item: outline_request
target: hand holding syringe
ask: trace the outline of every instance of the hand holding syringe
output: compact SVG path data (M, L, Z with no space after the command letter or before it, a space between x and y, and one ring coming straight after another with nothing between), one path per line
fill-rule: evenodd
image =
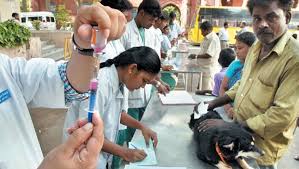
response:
M90 83L89 91L90 93L89 100L88 117L88 121L91 122L92 122L92 115L94 111L96 100L97 87L98 85L97 77L99 69L98 66L99 60L100 60L103 53L102 52L102 51L105 47L107 43L107 39L102 36L101 37L101 33L98 28L99 27L93 27L92 30L91 45L92 49L93 47L94 53L93 55L96 60L96 64L94 67L94 74L92 79Z

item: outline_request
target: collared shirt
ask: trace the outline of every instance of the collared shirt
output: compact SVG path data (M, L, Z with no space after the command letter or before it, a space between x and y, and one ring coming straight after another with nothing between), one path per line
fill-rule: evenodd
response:
M299 95L299 43L293 38L291 38L291 34L287 31L280 39L269 54L258 62L258 58L261 48L261 43L257 42L253 45L248 54L245 63L241 80L230 90L225 93L234 100L234 104L235 120L240 121L245 121L251 130L252 129L255 133L256 145L265 151L265 155L257 160L260 165L272 165L278 161L286 151L289 144L293 137L294 131L296 127L296 119L299 111L298 107Z
M220 65L218 64L218 60L221 49L220 41L218 36L213 32L212 32L205 36L205 37L202 43L201 44L201 48L199 54L208 54L212 57L210 58L201 58L197 59L197 62L198 64L204 71L212 74L212 76L217 72L220 70Z
M228 41L229 39L229 35L227 29L223 28L221 28L219 32L219 37L220 41Z
M125 32L120 39L121 42L126 50L132 48L132 47L145 46L150 47L155 50L154 46L152 34L149 30L150 29L144 29L144 43L138 29L138 28L134 18L133 20L128 23L127 24L126 30ZM146 85L145 88L142 88L132 91L129 92L129 103L128 101L129 108L141 108L146 106L150 96L152 85Z
M159 28L155 28L153 25L149 30L152 34L153 41L152 44L153 42L153 47L156 52L159 56L161 59L161 44L163 40L163 36L161 30Z
M162 37L163 39L161 45L161 51L162 53L167 54L168 50L172 49L171 48L171 41L170 43L169 39L167 35L163 34Z

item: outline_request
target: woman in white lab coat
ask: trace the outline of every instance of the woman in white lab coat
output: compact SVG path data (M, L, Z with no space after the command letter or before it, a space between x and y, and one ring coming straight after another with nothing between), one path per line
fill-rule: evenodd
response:
M127 22L130 22L132 19L132 13L133 7L131 3L127 0L101 0L101 2L99 2L105 6L108 6L114 9L118 9L120 11L125 15ZM118 38L117 40L111 41L109 42L103 51L103 55L100 60L100 62L104 62L109 59L112 59L119 55L121 52L125 51L125 50L122 44ZM120 124L116 143L121 146L125 145L124 144L127 139L126 132L127 126ZM122 160L121 158L117 156L113 156L112 168L120 168L121 162L122 164ZM124 101L125 106L123 108L123 112L127 114L128 108L128 94L126 94L126 100ZM125 86L124 91L125 92L129 93Z
M157 75L159 73L161 64L158 56L154 50L148 47L134 47L122 53L113 59L108 60L104 63L102 63L98 78L99 84L97 92L97 108L104 122L105 130L104 128L105 139L103 148L100 154L100 163L97 168L100 169L106 169L106 166L111 167L112 158L113 154L119 156L127 161L132 162L138 161L144 159L146 155L144 151L136 149L130 149L122 147L116 144L115 143L119 127L119 123L141 130L147 143L150 139L154 139L154 145L157 145L157 134L137 121L125 113L122 112L124 104L124 98L125 98L123 90L124 85L131 91L144 87L146 84L151 82ZM68 128L77 118L85 118L87 115L88 101L81 102L73 102L68 111L65 123L65 127ZM72 112L80 112L77 114Z
M152 33L149 29L160 15L161 14L161 10L160 6L159 1L155 0L148 0L146 1L142 1L138 8L137 16L133 20L127 24L126 30L120 40L126 50L138 46L148 46L155 50L155 46L154 40L155 40ZM162 82L158 77L157 79L152 82L151 85L147 85L143 88L129 92L129 99L128 103L129 107L128 112L129 115L136 119L141 120L142 117L148 102L150 98L152 89L152 85L156 87L159 92L165 93L169 93L169 87ZM127 132L128 141L130 141L136 131L132 128L128 127Z

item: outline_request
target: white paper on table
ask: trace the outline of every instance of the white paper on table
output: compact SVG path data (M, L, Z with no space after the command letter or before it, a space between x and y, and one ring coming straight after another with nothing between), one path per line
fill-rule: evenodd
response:
M197 104L192 97L187 91L172 91L165 95L159 93L158 95L162 103L162 104L167 105L195 105Z
M144 150L147 155L145 159L144 160L132 163L129 164L131 165L146 166L153 165L157 165L158 162L157 161L153 144L153 142L150 138L149 145L147 148L145 141L143 137L142 138L134 140L130 142L129 143L129 148L131 149L135 149Z
M197 109L198 113L194 112L194 119L199 119L200 117L208 112L208 105L210 104L206 104L202 101L198 106Z
M125 165L125 168L123 169L188 169L185 167L165 167L151 166L139 166L129 165Z

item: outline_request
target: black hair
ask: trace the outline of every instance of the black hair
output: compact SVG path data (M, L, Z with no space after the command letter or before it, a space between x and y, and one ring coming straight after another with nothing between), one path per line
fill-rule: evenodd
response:
M255 35L253 34L255 33L249 32L244 32L236 36L236 40L241 42L249 46L250 47L252 46L256 39Z
M20 16L19 15L19 14L14 12L13 14L12 12L12 17Z
M101 0L101 2L100 3L105 6L108 6L114 9L116 9L122 12L128 10L132 10L133 8L132 4L127 0Z
M169 17L166 12L162 12L159 18L161 20L163 20L168 21L169 19Z
M228 26L228 22L224 22L224 26Z
M213 29L213 27L211 23L207 21L204 22L200 24L200 29L204 30L208 30L209 31Z
M172 10L169 14L169 18L171 19L176 18L176 13L173 11Z
M142 10L154 17L158 17L157 18L161 15L161 7L159 3L159 1L155 0L143 0L139 6L138 8L138 12L136 13L138 13Z
M224 67L228 67L231 63L232 62L235 60L236 56L236 54L233 49L229 48L224 48L226 49L222 49L219 55L218 61L221 66Z
M245 26L248 24L244 21L240 22Z
M252 15L253 9L256 6L266 7L267 6L272 2L277 1L279 7L285 11L286 12L290 12L293 5L293 0L248 0L247 5L247 7L251 15Z
M113 64L117 67L125 67L131 64L137 64L137 68L138 70L142 70L146 72L154 74L158 74L160 70L161 66L160 58L159 57L157 53L152 48L144 46L139 46L141 47L134 47L127 50L123 52L113 59L108 59L107 61L100 64L100 68L109 67Z

